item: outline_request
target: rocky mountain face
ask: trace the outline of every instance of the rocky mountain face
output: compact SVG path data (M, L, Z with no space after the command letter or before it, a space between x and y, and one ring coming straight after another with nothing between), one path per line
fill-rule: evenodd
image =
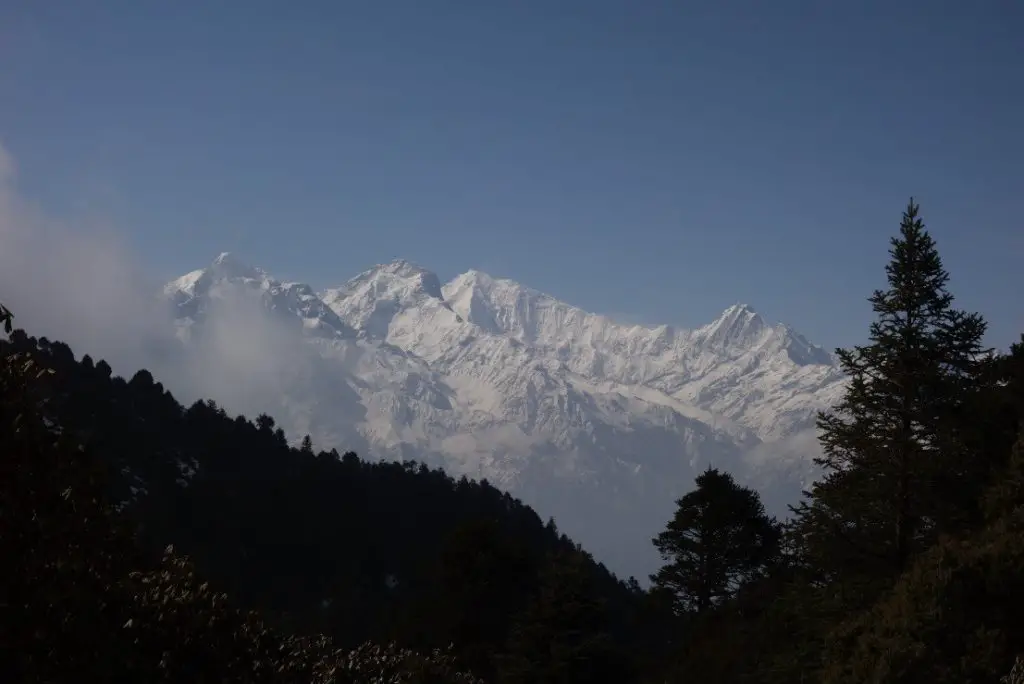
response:
M769 508L780 514L813 475L815 413L838 399L845 381L831 356L785 325L770 325L748 305L732 305L716 321L695 330L617 324L514 282L471 270L444 284L433 273L403 260L378 266L319 294L306 285L282 282L223 253L212 264L167 284L162 296L174 311L181 350L194 374L192 385L233 411L272 413L293 440L309 433L318 447L355 450L368 458L415 459L507 489L580 542L617 573L642 579L658 565L650 540L673 514L674 500L687 491L697 473L712 464L761 489ZM230 350L229 363L204 363L206 349Z

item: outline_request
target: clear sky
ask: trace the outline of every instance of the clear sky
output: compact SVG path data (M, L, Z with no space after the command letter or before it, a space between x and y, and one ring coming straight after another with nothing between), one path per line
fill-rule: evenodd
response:
M916 196L953 276L952 288L962 305L987 314L993 344L1004 346L1024 331L1024 225L1024 3L1014 0L748 1L620 0L372 0L199 2L0 0L0 142L18 162L20 191L54 213L104 217L119 226L154 273L166 278L201 266L226 249L281 276L330 287L379 262L408 257L447 278L473 267L516 280L592 310L649 322L702 325L731 303L745 302L829 347L862 341L870 315L865 299L883 281L887 247L909 195Z

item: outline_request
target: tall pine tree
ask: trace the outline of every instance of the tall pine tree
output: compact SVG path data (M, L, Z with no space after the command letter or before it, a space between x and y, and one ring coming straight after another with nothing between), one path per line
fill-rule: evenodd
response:
M913 556L954 525L966 503L955 488L983 488L982 475L971 469L969 452L962 448L963 411L971 396L980 364L985 323L980 316L953 309L953 297L947 290L948 277L934 243L918 214L918 206L911 200L902 220L899 236L891 240L887 290L877 290L869 300L877 317L871 326L868 345L836 350L841 364L851 380L844 398L832 411L821 414L818 422L824 454L818 461L827 473L797 510L798 527L815 566L822 569L822 580L833 579L838 572L862 580L852 594L867 601L872 594L866 586L884 587L907 567Z

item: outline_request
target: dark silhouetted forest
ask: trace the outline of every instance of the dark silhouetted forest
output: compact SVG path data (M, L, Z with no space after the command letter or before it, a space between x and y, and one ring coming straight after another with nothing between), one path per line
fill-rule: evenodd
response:
M621 580L528 507L485 482L456 479L416 463L374 463L303 440L296 449L270 416L232 417L210 400L183 407L147 370L120 379L106 362L76 356L67 345L13 329L11 312L0 307L8 338L0 343L0 512L2 681L37 682L537 682L961 683L1009 681L1024 647L1024 338L1003 354L984 348L985 321L955 307L938 250L911 201L891 245L885 285L870 297L875 316L866 344L837 352L851 383L843 400L819 419L824 475L782 521L767 515L757 494L714 468L701 474L653 543L665 559L648 590Z

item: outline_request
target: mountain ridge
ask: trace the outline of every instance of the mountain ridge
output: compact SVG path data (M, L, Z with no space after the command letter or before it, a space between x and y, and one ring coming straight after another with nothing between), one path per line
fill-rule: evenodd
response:
M412 458L510 490L600 554L619 572L641 576L654 564L653 549L636 547L637 528L654 534L670 514L673 500L689 488L695 471L711 465L721 466L763 488L779 488L778 501L786 501L815 474L805 442L817 411L836 399L844 381L831 356L785 325L770 325L750 306L736 303L713 322L695 329L621 324L510 280L471 270L444 283L432 272L406 259L376 265L336 287L315 292L303 283L285 283L224 253L207 266L169 283L160 295L173 306L180 331L223 328L246 302L297 340L282 353L293 369L275 380L275 399L243 408L275 413L293 441L308 433L324 447L352 448L371 457L402 460ZM185 333L179 336L185 349L196 343Z

